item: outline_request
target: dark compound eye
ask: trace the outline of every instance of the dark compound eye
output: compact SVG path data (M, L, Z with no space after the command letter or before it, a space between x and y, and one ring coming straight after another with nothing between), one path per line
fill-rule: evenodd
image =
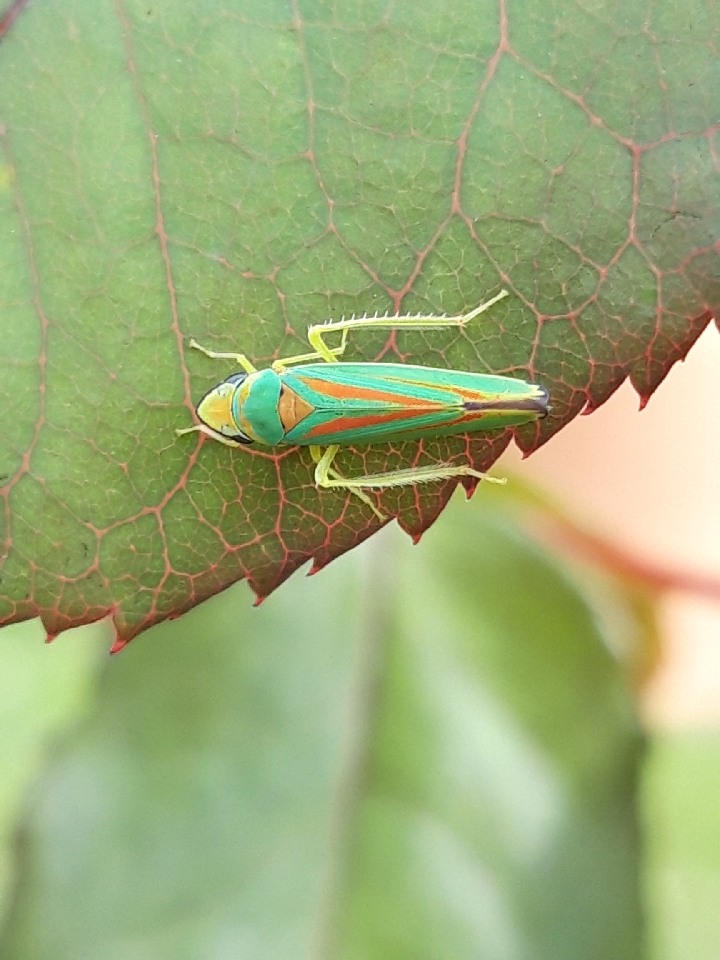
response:
M219 438L230 440L240 445L248 445L255 442L252 438L245 434L240 432L236 433L225 432L224 430L219 430L213 425L207 423L199 416L200 421L210 428Z
M239 434L228 435L227 434L228 438L234 441L239 444L249 445L254 442L252 438L243 433L237 433ZM223 436L227 436L224 433Z

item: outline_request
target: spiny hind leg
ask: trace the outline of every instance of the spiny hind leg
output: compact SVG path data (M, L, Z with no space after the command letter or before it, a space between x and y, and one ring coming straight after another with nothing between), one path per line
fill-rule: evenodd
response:
M323 338L328 333L342 331L343 337L340 352L344 351L347 333L351 329L363 328L406 329L440 329L453 326L462 328L470 321L509 295L507 290L502 290L497 295L468 313L454 316L410 315L376 317L355 317L313 325L308 328L308 340L316 352L311 358L321 357L331 362L335 361L334 350L328 347Z
M451 465L447 464L431 465L403 469L380 474L373 474L350 478L341 477L330 467L338 450L338 446L328 447L316 463L315 482L321 488L344 488L356 493L365 489L382 489L391 487L436 482L452 478L472 477L478 479L501 484L507 481L503 478L495 478L466 465Z

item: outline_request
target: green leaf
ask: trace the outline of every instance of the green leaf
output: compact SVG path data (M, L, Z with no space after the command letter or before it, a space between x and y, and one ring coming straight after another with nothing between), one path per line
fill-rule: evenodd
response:
M303 351L307 323L352 312L463 311L504 286L513 294L466 333L354 336L348 358L387 358L528 377L550 388L554 413L541 429L522 428L516 440L530 451L578 413L601 404L629 375L644 401L695 340L720 302L716 245L720 217L717 120L720 97L716 14L703 0L595 4L592 12L566 0L525 0L506 9L487 2L361 3L193 0L70 0L60 5L38 0L23 9L1 42L0 81L5 92L0 132L0 345L0 496L0 623L41 615L49 634L113 613L121 643L245 576L260 599L311 557L319 568L375 531L379 522L358 499L314 489L308 451L229 451L214 443L174 436L174 428L190 425L194 401L231 369L187 350L189 335L212 348L243 350L258 364ZM508 434L344 452L338 467L349 474L457 458L486 469L511 440ZM383 509L415 536L428 527L447 501L453 484L382 494Z
M566 960L640 957L641 917L635 783L642 747L623 674L598 629L598 619L566 574L527 540L497 507L496 498L480 496L472 506L456 503L417 551L392 530L308 583L296 580L258 610L249 609L241 589L232 590L109 662L95 712L58 753L28 804L17 852L19 881L0 953L5 960L76 960L133 956L191 960L219 956L302 960L306 957L435 960Z
M700 731L665 733L656 737L649 754L644 781L644 833L647 845L646 898L649 915L649 941L654 959L661 960L682 960L690 955L696 960L714 960L720 938L720 923L717 906L720 889L720 835L717 824L717 799L720 788L720 739L716 731Z
M12 901L15 862L14 849L16 825L22 818L29 786L37 779L47 762L50 747L90 709L98 672L100 645L70 641L49 650L40 642L41 627L36 622L14 626L5 632L0 650L0 767L2 773L0 780L0 925Z

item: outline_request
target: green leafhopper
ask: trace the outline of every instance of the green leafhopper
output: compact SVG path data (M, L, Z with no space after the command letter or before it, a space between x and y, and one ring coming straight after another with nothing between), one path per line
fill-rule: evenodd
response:
M234 359L242 369L208 391L195 408L200 424L175 432L179 435L197 431L232 447L251 444L308 446L315 463L315 483L320 488L349 489L381 518L385 519L363 490L429 482L466 476L482 479L485 475L466 465L435 464L352 478L342 477L332 466L339 447L436 437L478 431L494 430L539 419L547 414L549 396L546 387L509 377L397 363L341 362L349 330L360 328L393 328L421 330L463 326L509 294L504 290L468 313L456 316L413 316L357 317L310 326L307 337L314 352L279 360L266 370L257 370L245 355L208 351L193 340L190 345L212 358ZM332 332L341 332L341 343L330 348L323 337Z

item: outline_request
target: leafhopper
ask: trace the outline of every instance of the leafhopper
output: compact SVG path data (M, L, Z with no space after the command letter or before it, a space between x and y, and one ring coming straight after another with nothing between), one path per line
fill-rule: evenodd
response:
M547 415L549 395L546 387L510 377L398 363L341 362L350 330L387 328L410 330L426 330L455 327L460 329L509 294L505 290L466 314L455 316L410 316L356 317L311 326L307 333L312 352L275 361L269 369L257 370L244 354L211 352L192 340L189 345L214 359L232 359L242 368L206 393L195 408L200 424L175 431L179 436L198 431L232 448L253 444L308 446L315 465L315 483L318 487L350 490L371 508L380 519L386 519L363 491L463 477L490 478L468 465L435 464L349 478L339 474L332 466L339 448L494 430L535 420ZM325 336L340 333L340 345L328 347Z

